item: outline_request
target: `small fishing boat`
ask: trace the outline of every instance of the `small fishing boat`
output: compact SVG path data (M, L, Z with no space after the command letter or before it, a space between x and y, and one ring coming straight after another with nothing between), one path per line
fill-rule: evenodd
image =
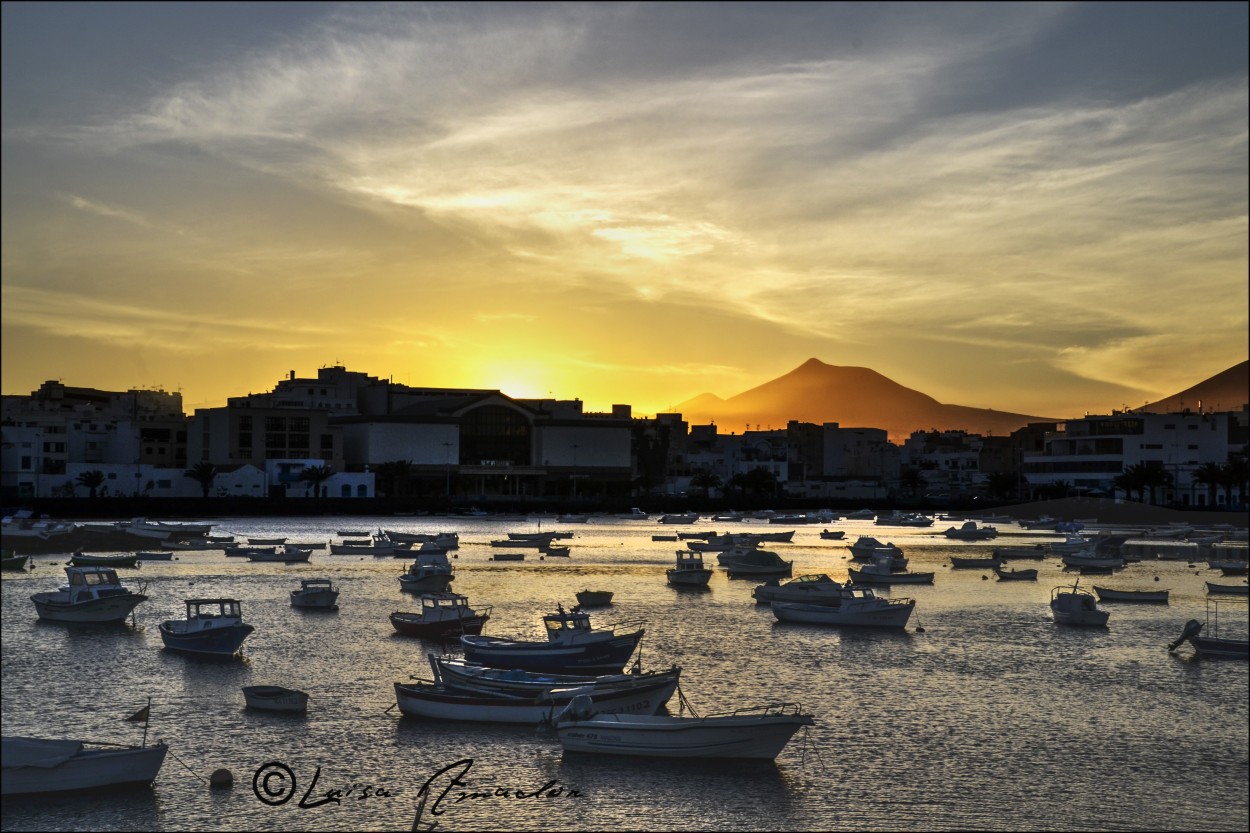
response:
M115 570L110 567L65 567L68 583L56 591L36 593L30 597L35 606L40 619L47 621L84 624L112 624L124 621L136 606L149 598L141 593L136 593L122 585Z
M882 554L874 557L872 563L866 565L861 569L848 568L848 575L852 583L859 584L882 585L905 584L933 584L935 575L933 572L912 572L900 571L893 568L894 558L889 554Z
M20 554L9 552L5 552L0 560L0 569L7 571L24 571L31 559L31 555L27 554Z
M290 591L290 603L292 607L310 609L337 610L337 600L339 593L329 578L314 578L312 579L302 579L300 589Z
M254 546L285 545L287 541L287 537L248 537L248 544Z
M496 561L522 561L526 558L526 553L513 552L515 553L494 553L491 560Z
M779 601L787 601L808 604L837 604L842 597L841 592L843 585L824 574L803 575L781 584L776 578L754 588L751 595L760 603L769 603Z
M475 635L480 634L486 621L490 618L492 607L471 608L466 597L459 594L446 592L421 594L420 598L422 606L420 613L393 612L389 618L396 631L406 636L433 638L467 634Z
M1038 574L1038 569L1016 569L1006 570L999 568L995 568L994 571L1000 581L1036 581Z
M997 529L991 526L978 526L976 521L965 521L959 528L953 526L944 531L945 537L956 540L975 541L986 540L994 538L998 535Z
M404 715L439 720L537 725L549 720L575 697L581 695L589 698L594 709L602 713L654 713L664 706L676 690L678 680L671 678L637 685L626 684L599 688L588 686L549 689L534 697L522 697L491 693L462 691L424 682L394 683L398 708Z
M215 598L186 600L186 618L182 620L168 620L160 623L159 630L166 649L187 653L223 657L230 657L239 651L243 642L255 629L252 625L243 623L240 602L234 599Z
M773 704L700 717L602 713L588 695L578 695L556 716L555 725L562 748L568 752L674 758L775 759L798 729L815 724L813 717L794 704Z
M138 561L171 561L173 558L173 551L142 551L136 553Z
M589 614L578 610L566 611L559 605L556 612L542 617L548 640L544 642L485 636L461 636L465 660L499 668L517 668L528 671L562 673L619 673L635 650L646 630L635 623L617 625L600 629L592 628Z
M818 604L783 601L774 601L769 604L778 621L790 623L903 629L914 610L915 602L911 599L886 599L876 596L871 588L844 586L837 591L837 600L825 599Z
M951 567L957 569L988 569L1002 567L1002 560L996 557L986 558L964 557L951 557Z
M571 548L567 546L548 545L540 547L540 551L546 556L551 557L570 557Z
M1180 637L1168 646L1169 652L1175 651L1183 642L1188 641L1194 647L1196 657L1239 659L1245 660L1250 657L1250 641L1245 638L1231 638L1226 634L1220 634L1219 610L1221 601L1208 599L1205 623L1194 619L1187 623ZM1244 611L1244 606L1239 602L1234 603ZM1200 634L1205 628L1208 633L1207 637ZM1212 624L1212 611L1213 607L1215 615ZM1244 612L1239 618L1244 622ZM1223 603L1228 603L1233 600L1228 600Z
M244 686L242 689L247 707L266 711L293 712L303 713L307 710L308 694L302 691L271 685Z
M1121 590L1094 585L1093 589L1101 602L1113 601L1130 602L1162 603L1167 605L1169 598L1169 590L1158 590L1154 591L1142 590Z
M447 591L454 578L454 570L444 550L439 552L420 553L404 574L399 576L400 588L406 592L423 593L439 593Z
M676 566L665 571L669 584L680 587L690 587L707 588L713 571L705 566L702 556L699 552L678 550L676 554Z
M271 552L252 553L247 556L250 562L267 562L290 563L309 562L312 549L302 549L289 545L282 545L277 547L271 548Z
M598 591L584 590L577 593L576 596L579 607L589 607L606 606L611 605L614 594L612 591Z
M730 577L747 576L772 576L791 575L793 561L784 561L777 553L750 547L734 547L721 553L717 557L718 564L726 569Z
M1057 624L1092 627L1104 627L1109 619L1109 612L1101 610L1093 593L1079 586L1079 579L1072 586L1065 585L1053 588L1050 604L1054 620Z
M825 529L820 532L819 537L823 540L842 540L845 535L845 531L841 530L835 530L833 531Z
M1245 596L1250 595L1250 585L1243 584L1239 585L1229 585L1210 582L1206 582L1207 594Z
M642 672L637 664L627 673L585 676L580 675L528 672L517 669L499 669L448 657L438 657L428 654L436 683L446 688L471 692L533 698L556 688L590 687L595 689L646 686L659 682L679 682L681 670L678 666L662 671Z

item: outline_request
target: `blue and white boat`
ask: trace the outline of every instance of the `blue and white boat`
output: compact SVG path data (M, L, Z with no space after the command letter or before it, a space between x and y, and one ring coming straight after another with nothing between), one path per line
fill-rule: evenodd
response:
M166 620L158 626L166 649L194 654L225 657L232 656L239 651L243 642L255 629L252 625L243 623L240 602L234 599L194 599L186 600L187 614L185 620Z
M555 673L598 674L619 674L627 663L645 632L645 628L618 632L617 627L634 627L630 624L600 629L591 628L590 615L576 608L567 612L559 605L557 612L542 617L548 638L545 642L479 635L463 635L461 641L466 661L496 668Z

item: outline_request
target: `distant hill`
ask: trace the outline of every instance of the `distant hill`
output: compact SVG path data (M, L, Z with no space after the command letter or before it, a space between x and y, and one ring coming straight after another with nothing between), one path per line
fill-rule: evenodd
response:
M1238 410L1250 401L1250 361L1244 361L1181 392L1133 410L1156 413L1177 412L1187 409L1197 412L1200 406L1203 411L1227 411Z
M1056 419L941 403L926 394L905 387L869 368L832 366L813 358L785 375L727 399L706 392L675 407L690 424L716 423L725 431L739 432L747 425L783 428L789 420L818 424L835 422L844 427L884 428L892 439L904 439L917 430L966 430L972 433L1006 435L1030 422L1050 422Z

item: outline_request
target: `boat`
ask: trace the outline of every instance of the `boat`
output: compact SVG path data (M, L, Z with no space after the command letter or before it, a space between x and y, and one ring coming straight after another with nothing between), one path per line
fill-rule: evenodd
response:
M997 529L991 526L979 527L975 521L966 521L959 527L949 527L943 534L948 538L958 540L968 540L975 541L991 539L997 537L998 533Z
M492 607L471 608L466 597L455 592L424 593L420 597L422 607L419 613L395 612L390 615L390 622L397 632L403 635L430 638L438 638L468 634L479 635L486 621L490 618Z
M1025 559L1042 560L1051 554L1047 546L1040 544L1036 544L1032 546L1013 546L995 547L992 551L993 556L1001 560Z
M819 537L824 540L842 540L845 535L845 531L841 530L832 530L825 529L820 532Z
M141 551L136 553L137 561L173 561L173 551Z
M553 531L543 532L511 532L507 534L508 539L515 541L540 541L548 543L556 539L570 539L574 537L574 533L567 531Z
M1074 584L1055 587L1052 591L1050 604L1055 623L1079 626L1099 627L1106 626L1110 613L1099 608L1094 594L1079 586L1079 579Z
M238 652L245 638L256 630L253 626L242 621L241 603L233 598L186 599L186 618L182 620L166 620L158 626L166 649L194 654L229 657Z
M1101 602L1113 601L1155 603L1167 604L1169 599L1169 590L1121 590L1093 585L1093 589Z
M793 561L784 561L774 552L752 548L736 547L717 555L718 564L726 569L730 577L743 576L771 576L790 575L793 565Z
M353 529L339 529L335 531L337 535L343 538L357 538L367 536L371 533Z
M546 557L570 557L570 546L564 546L548 545L540 548L540 550Z
M580 675L527 672L517 669L499 669L448 657L438 657L428 654L436 684L449 689L471 692L532 698L556 688L588 687L596 689L647 686L657 682L679 682L681 670L678 666L662 671L642 672L637 664L628 673L596 675Z
M631 507L630 511L623 513L617 513L614 517L618 519L627 520L649 520L649 514L638 507Z
M1245 596L1250 595L1250 585L1228 585L1210 582L1206 582L1207 594L1224 595L1234 595Z
M242 688L247 707L262 710L270 711L303 713L307 710L308 694L302 691L271 685L255 685Z
M1125 560L1121 557L1101 556L1091 551L1086 551L1077 553L1066 553L1061 556L1061 560L1066 567L1085 569L1089 568L1110 570L1123 568L1126 564Z
M692 524L699 520L699 514L694 512L687 512L676 514L665 514L660 517L658 522L662 524Z
M1038 575L1038 569L1017 569L1005 570L1001 568L994 568L994 572L1000 580L1035 581Z
M776 601L789 601L802 603L819 604L828 603L837 604L841 597L840 592L843 585L824 574L812 574L800 576L784 583L780 583L775 578L755 588L751 593L758 603L768 603Z
M69 582L56 591L36 593L30 597L41 620L70 623L110 624L123 622L136 606L147 599L147 595L133 592L122 584L113 568L71 566L64 568Z
M442 720L536 725L549 720L575 697L580 695L589 698L594 709L602 713L630 713L653 714L665 705L677 688L677 679L664 679L638 685L609 686L600 688L585 686L549 689L535 696L512 696L494 693L468 692L424 682L394 683L398 707L404 715Z
M994 568L1002 566L1002 560L996 557L987 558L959 557L951 556L952 568L959 569L973 568L978 569Z
M859 584L889 585L898 584L933 584L935 575L933 572L913 572L899 571L893 567L893 559L889 554L876 556L872 562L861 569L848 568L848 575L852 583Z
M572 513L558 515L555 520L559 523L587 523L589 519L589 515Z
M868 536L860 536L855 542L849 546L853 560L870 561L876 555L883 551L888 551L901 556L901 549L891 543L883 543L874 537Z
M454 578L454 573L451 563L444 552L419 554L414 562L399 578L401 589L407 592L426 593L439 593L447 591Z
M284 545L288 542L286 537L279 537L275 538L263 537L256 538L248 537L248 544L253 546Z
M927 527L932 526L934 522L932 518L915 512L905 513L897 512L888 516L877 515L875 525L913 527Z
M71 557L70 562L71 566L98 566L118 568L136 567L138 563L138 556L134 553L126 555L97 555L85 554L80 551L75 551Z
M80 793L150 786L159 773L168 749L162 740L152 745L132 746L94 744L90 741L45 739L5 735L0 742L0 767L3 776L0 780L0 795L11 796L62 793Z
M814 724L814 719L795 704L772 704L699 717L603 713L588 695L578 695L555 718L555 727L562 747L567 752L674 758L759 759L774 760L799 729Z
M31 555L5 552L0 560L0 569L7 571L24 571L31 559Z
M817 603L778 601L771 602L771 608L778 621L792 623L901 629L905 627L914 609L915 602L911 599L887 599L876 596L871 588L865 587L842 586L836 593L837 599L827 598Z
M680 587L692 587L707 588L713 571L705 566L701 553L687 550L677 550L676 555L676 562L674 567L667 570L666 575L669 584Z
M290 591L290 603L292 607L308 609L338 610L337 599L340 591L334 587L332 581L327 578L301 579L300 589Z
M1169 652L1175 651L1183 642L1188 641L1193 647L1197 657L1236 659L1250 659L1250 641L1244 638L1240 639L1230 638L1219 633L1219 602L1208 600L1206 623L1193 619L1187 622L1180 637L1168 646ZM1215 628L1210 628L1212 617L1212 608L1213 604L1215 608ZM1201 632L1204 628L1208 629L1209 636L1202 636Z
M277 550L276 546L262 547L236 546L225 546L224 551L225 555L229 557L250 557L254 555L270 555L275 554Z
M612 591L598 591L584 590L576 593L579 607L585 607L606 606L611 605L614 594Z
M559 605L556 613L545 615L543 620L547 641L532 641L501 637L465 635L460 638L466 660L498 668L560 673L619 673L635 650L646 630L631 623L600 629L592 628L589 614L577 608L567 612Z
M309 562L312 550L308 549L302 549L289 545L282 545L281 548L273 548L274 552L251 554L247 556L250 562L271 562L288 563Z
M526 553L496 553L492 555L491 561L522 561L526 558Z

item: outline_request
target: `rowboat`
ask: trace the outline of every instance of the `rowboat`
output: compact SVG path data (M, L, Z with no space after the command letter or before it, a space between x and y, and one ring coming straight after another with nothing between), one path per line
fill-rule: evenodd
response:
M584 607L604 606L611 605L614 593L611 591L599 591L583 590L576 594L579 606Z
M1120 590L1093 585L1093 588L1100 601L1146 602L1153 603L1168 603L1169 595L1169 590L1150 591L1140 590Z
M1245 596L1250 595L1250 585L1227 585L1210 582L1206 582L1207 594L1224 595L1234 595Z
M306 712L309 695L305 692L272 685L243 686L242 690L247 707L261 710L287 712Z
M628 714L606 714L598 710L587 695L578 695L555 719L556 730L563 750L570 752L675 758L775 759L799 728L813 725L814 719L794 704L775 704L740 709L731 713L693 717Z
M7 571L24 571L31 558L30 554L21 554L5 552L0 560L0 569Z
M1023 559L1038 560L1045 559L1050 553L1049 548L1041 544L1030 546L1006 546L993 548L992 555L1001 560Z
M404 715L441 720L503 723L536 724L549 720L577 695L589 697L595 710L604 713L618 713L653 714L665 705L677 688L676 678L642 684L597 689L592 686L551 689L535 697L480 693L468 693L424 682L394 683L398 707Z
M496 553L492 555L492 561L524 561L526 554L524 553Z
M1000 580L1006 581L1008 580L1029 581L1033 581L1037 579L1038 569L1024 569L1020 570L1012 568L1010 571L995 567L994 571Z
M585 687L597 688L646 686L657 682L680 681L681 668L677 666L661 671L642 672L637 665L627 673L598 675L580 675L528 672L517 669L498 669L462 660L428 654L436 684L452 689L475 693L507 695L532 698L555 688L568 688Z
M70 564L75 566L130 567L136 567L138 562L138 556L134 553L127 555L89 555L79 551L71 555Z
M9 796L60 793L82 793L150 786L159 773L168 749L163 741L150 746L88 745L91 741L43 739L5 735L0 743L0 764L3 776L0 780L0 795Z
M979 569L983 569L1001 567L1003 562L1000 558L994 557L989 558L957 557L951 556L952 567L958 569L974 568Z

